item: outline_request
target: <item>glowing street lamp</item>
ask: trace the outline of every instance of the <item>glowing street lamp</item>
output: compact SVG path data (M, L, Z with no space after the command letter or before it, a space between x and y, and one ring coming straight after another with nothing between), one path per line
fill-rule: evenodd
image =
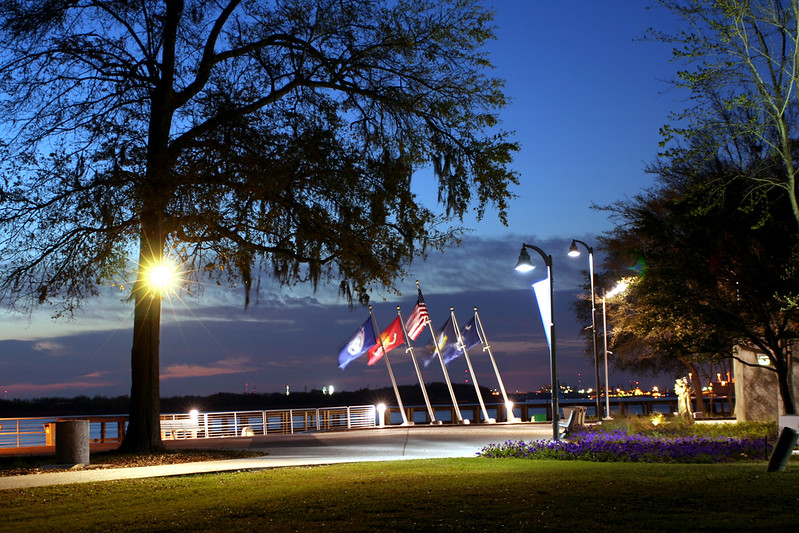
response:
M529 272L535 268L527 249L532 249L539 253L543 259L547 268L547 276L549 283L549 306L550 304L549 329L550 365L551 373L551 396L553 440L559 441L559 405L558 401L559 387L556 364L557 360L556 353L556 340L554 316L554 299L552 265L552 257L536 246L523 243L515 270L522 272Z
M582 245L588 250L591 299L591 315L592 323L591 327L592 333L593 349L596 384L596 410L597 418L601 418L600 377L597 338L596 313L596 305L594 283L594 250L584 242L573 238L568 254L569 256L574 257L581 255L580 251L578 247L578 243Z
M606 292L602 300L603 312L604 353L605 387L606 406L605 420L609 420L613 418L610 415L609 388L608 361L609 350L608 349L608 334L607 327L606 304L607 299L623 292L628 288L629 284L625 281L621 281L611 290Z

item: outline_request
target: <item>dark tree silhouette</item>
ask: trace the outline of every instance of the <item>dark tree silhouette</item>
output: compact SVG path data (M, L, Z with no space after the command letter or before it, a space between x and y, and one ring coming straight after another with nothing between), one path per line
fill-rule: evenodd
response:
M507 168L516 145L496 129L496 111L505 104L501 81L485 74L490 65L480 48L492 35L491 16L477 0L226 0L23 0L0 3L0 28L3 44L0 68L3 179L0 191L2 298L9 306L28 311L38 304L53 304L69 314L102 283L125 284L128 272L135 271L131 292L135 303L129 428L123 448L146 452L161 448L159 425L159 340L161 295L145 283L148 271L170 260L180 263L189 283L205 275L222 281L241 280L248 296L254 274L267 272L282 283L336 281L349 301L365 301L375 284L389 289L411 259L458 238L458 219L473 205L481 218L487 205L496 206L503 221L515 174ZM413 173L426 166L433 166L447 214L437 215L410 191Z

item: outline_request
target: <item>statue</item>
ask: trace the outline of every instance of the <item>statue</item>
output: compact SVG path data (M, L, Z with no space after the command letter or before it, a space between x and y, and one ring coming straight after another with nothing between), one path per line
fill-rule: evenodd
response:
M693 419L691 404L691 391L688 379L685 377L675 380L675 392L678 398L678 414L691 420Z

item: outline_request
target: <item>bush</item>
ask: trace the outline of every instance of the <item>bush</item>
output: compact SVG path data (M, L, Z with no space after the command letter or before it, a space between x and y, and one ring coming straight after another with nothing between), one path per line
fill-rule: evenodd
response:
M726 423L699 424L678 416L665 416L656 426L652 422L654 416L635 416L604 421L600 424L592 426L587 431L594 433L600 433L615 432L622 429L628 434L658 435L676 437L702 436L709 437L721 437L776 440L780 429L776 421L761 422L761 421Z
M778 432L777 423L689 424L678 419L654 425L643 417L637 417L630 419L619 419L611 424L605 423L574 433L569 441L507 441L503 444L493 444L485 447L476 455L490 458L513 457L536 459L580 460L607 462L710 463L740 461L758 461L767 459Z

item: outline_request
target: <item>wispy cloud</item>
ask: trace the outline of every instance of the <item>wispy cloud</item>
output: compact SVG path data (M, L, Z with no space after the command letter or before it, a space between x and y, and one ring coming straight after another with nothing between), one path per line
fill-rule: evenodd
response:
M63 393L87 390L95 390L101 387L111 387L118 386L119 382L109 381L65 381L54 383L16 383L0 385L0 391L7 392L15 397L32 397L38 395L44 395L55 392Z
M33 350L40 352L47 352L53 355L58 355L63 353L65 348L63 344L49 340L45 340L43 341L35 342L32 347Z
M161 373L161 380L171 379L190 378L205 377L248 372L256 370L256 367L250 364L249 358L243 357L236 357L222 360L206 365L179 364L167 366Z
M83 378L91 379L103 377L109 373L105 371L97 371L99 372L94 372L80 376Z

